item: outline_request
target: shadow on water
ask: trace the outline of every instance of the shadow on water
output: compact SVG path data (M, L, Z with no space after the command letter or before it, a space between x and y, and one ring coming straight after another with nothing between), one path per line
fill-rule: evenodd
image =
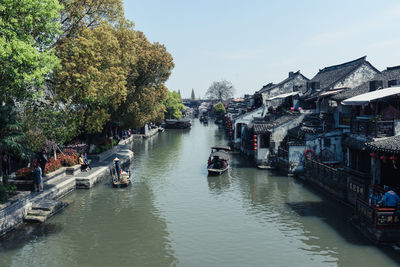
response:
M353 210L350 208L338 203L335 203L335 200L329 197L323 196L321 192L317 191L316 193L322 196L323 201L317 202L313 201L309 201L285 203L287 207L294 211L298 216L305 217L315 217L324 222L345 240L352 245L369 247L376 246L381 252L385 254L398 264L400 264L400 255L394 251L391 247L375 245L372 241L368 239L357 230L350 225L349 219L352 214ZM309 241L303 241L306 243Z
M23 248L27 243L36 242L39 240L44 239L52 235L60 233L62 230L61 224L55 223L47 223L45 224L24 224L19 227L15 230L9 233L0 239L0 253L9 250L14 250Z

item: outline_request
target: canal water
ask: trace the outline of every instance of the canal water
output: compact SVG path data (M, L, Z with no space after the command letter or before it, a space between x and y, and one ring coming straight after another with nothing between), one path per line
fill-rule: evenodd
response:
M170 130L147 140L139 141L134 143L135 161L131 167L135 179L132 187L124 189L112 189L108 181L103 181L91 190L77 190L63 200L71 204L64 211L41 225L26 226L0 239L0 266L397 266L400 261L398 256L388 249L375 247L352 229L347 221L350 211L293 178L279 175L269 171L256 169L238 154L231 154L232 167L226 174L214 177L207 177L206 164L211 145L227 143L224 136L216 125L204 126L195 120L191 130Z

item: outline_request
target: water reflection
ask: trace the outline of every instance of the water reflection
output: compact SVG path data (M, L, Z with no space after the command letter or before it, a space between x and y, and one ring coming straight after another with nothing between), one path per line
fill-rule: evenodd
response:
M150 139L134 142L135 161L131 168L134 178L132 186L124 189L114 190L106 180L90 191L77 191L64 200L70 202L69 208L42 225L33 227L0 242L0 266L42 265L61 266L260 266L394 266L399 263L398 256L386 249L378 249L355 232L346 221L349 212L340 205L303 185L294 179L278 175L269 171L255 169L251 162L236 154L231 154L231 167L224 175L208 177L206 165L211 146L225 143L224 134L214 125L204 126L194 121L192 130L186 132L171 130Z

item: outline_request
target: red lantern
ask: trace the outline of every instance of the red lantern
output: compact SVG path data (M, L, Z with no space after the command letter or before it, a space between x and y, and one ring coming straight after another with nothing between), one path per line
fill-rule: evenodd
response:
M254 147L254 151L257 151L257 147Z
M388 156L383 155L379 157L381 158L379 159L381 159L383 163L386 163L387 157Z
M252 140L256 143L257 141L257 139Z
M371 158L374 158L378 155L376 153L372 152L369 154Z
M257 138L257 135L253 135L254 138Z
M389 159L395 162L397 161L397 157L393 156L392 155Z

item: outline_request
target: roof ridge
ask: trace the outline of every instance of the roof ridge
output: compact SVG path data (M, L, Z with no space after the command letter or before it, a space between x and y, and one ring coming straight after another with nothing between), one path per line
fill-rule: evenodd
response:
M335 70L340 68L352 65L356 65L364 62L365 61L367 56L362 56L364 57L358 58L358 59L347 62L341 64L329 66L319 70L319 73Z
M400 69L400 65L396 65L398 66L387 67L387 69L383 71L388 71Z

